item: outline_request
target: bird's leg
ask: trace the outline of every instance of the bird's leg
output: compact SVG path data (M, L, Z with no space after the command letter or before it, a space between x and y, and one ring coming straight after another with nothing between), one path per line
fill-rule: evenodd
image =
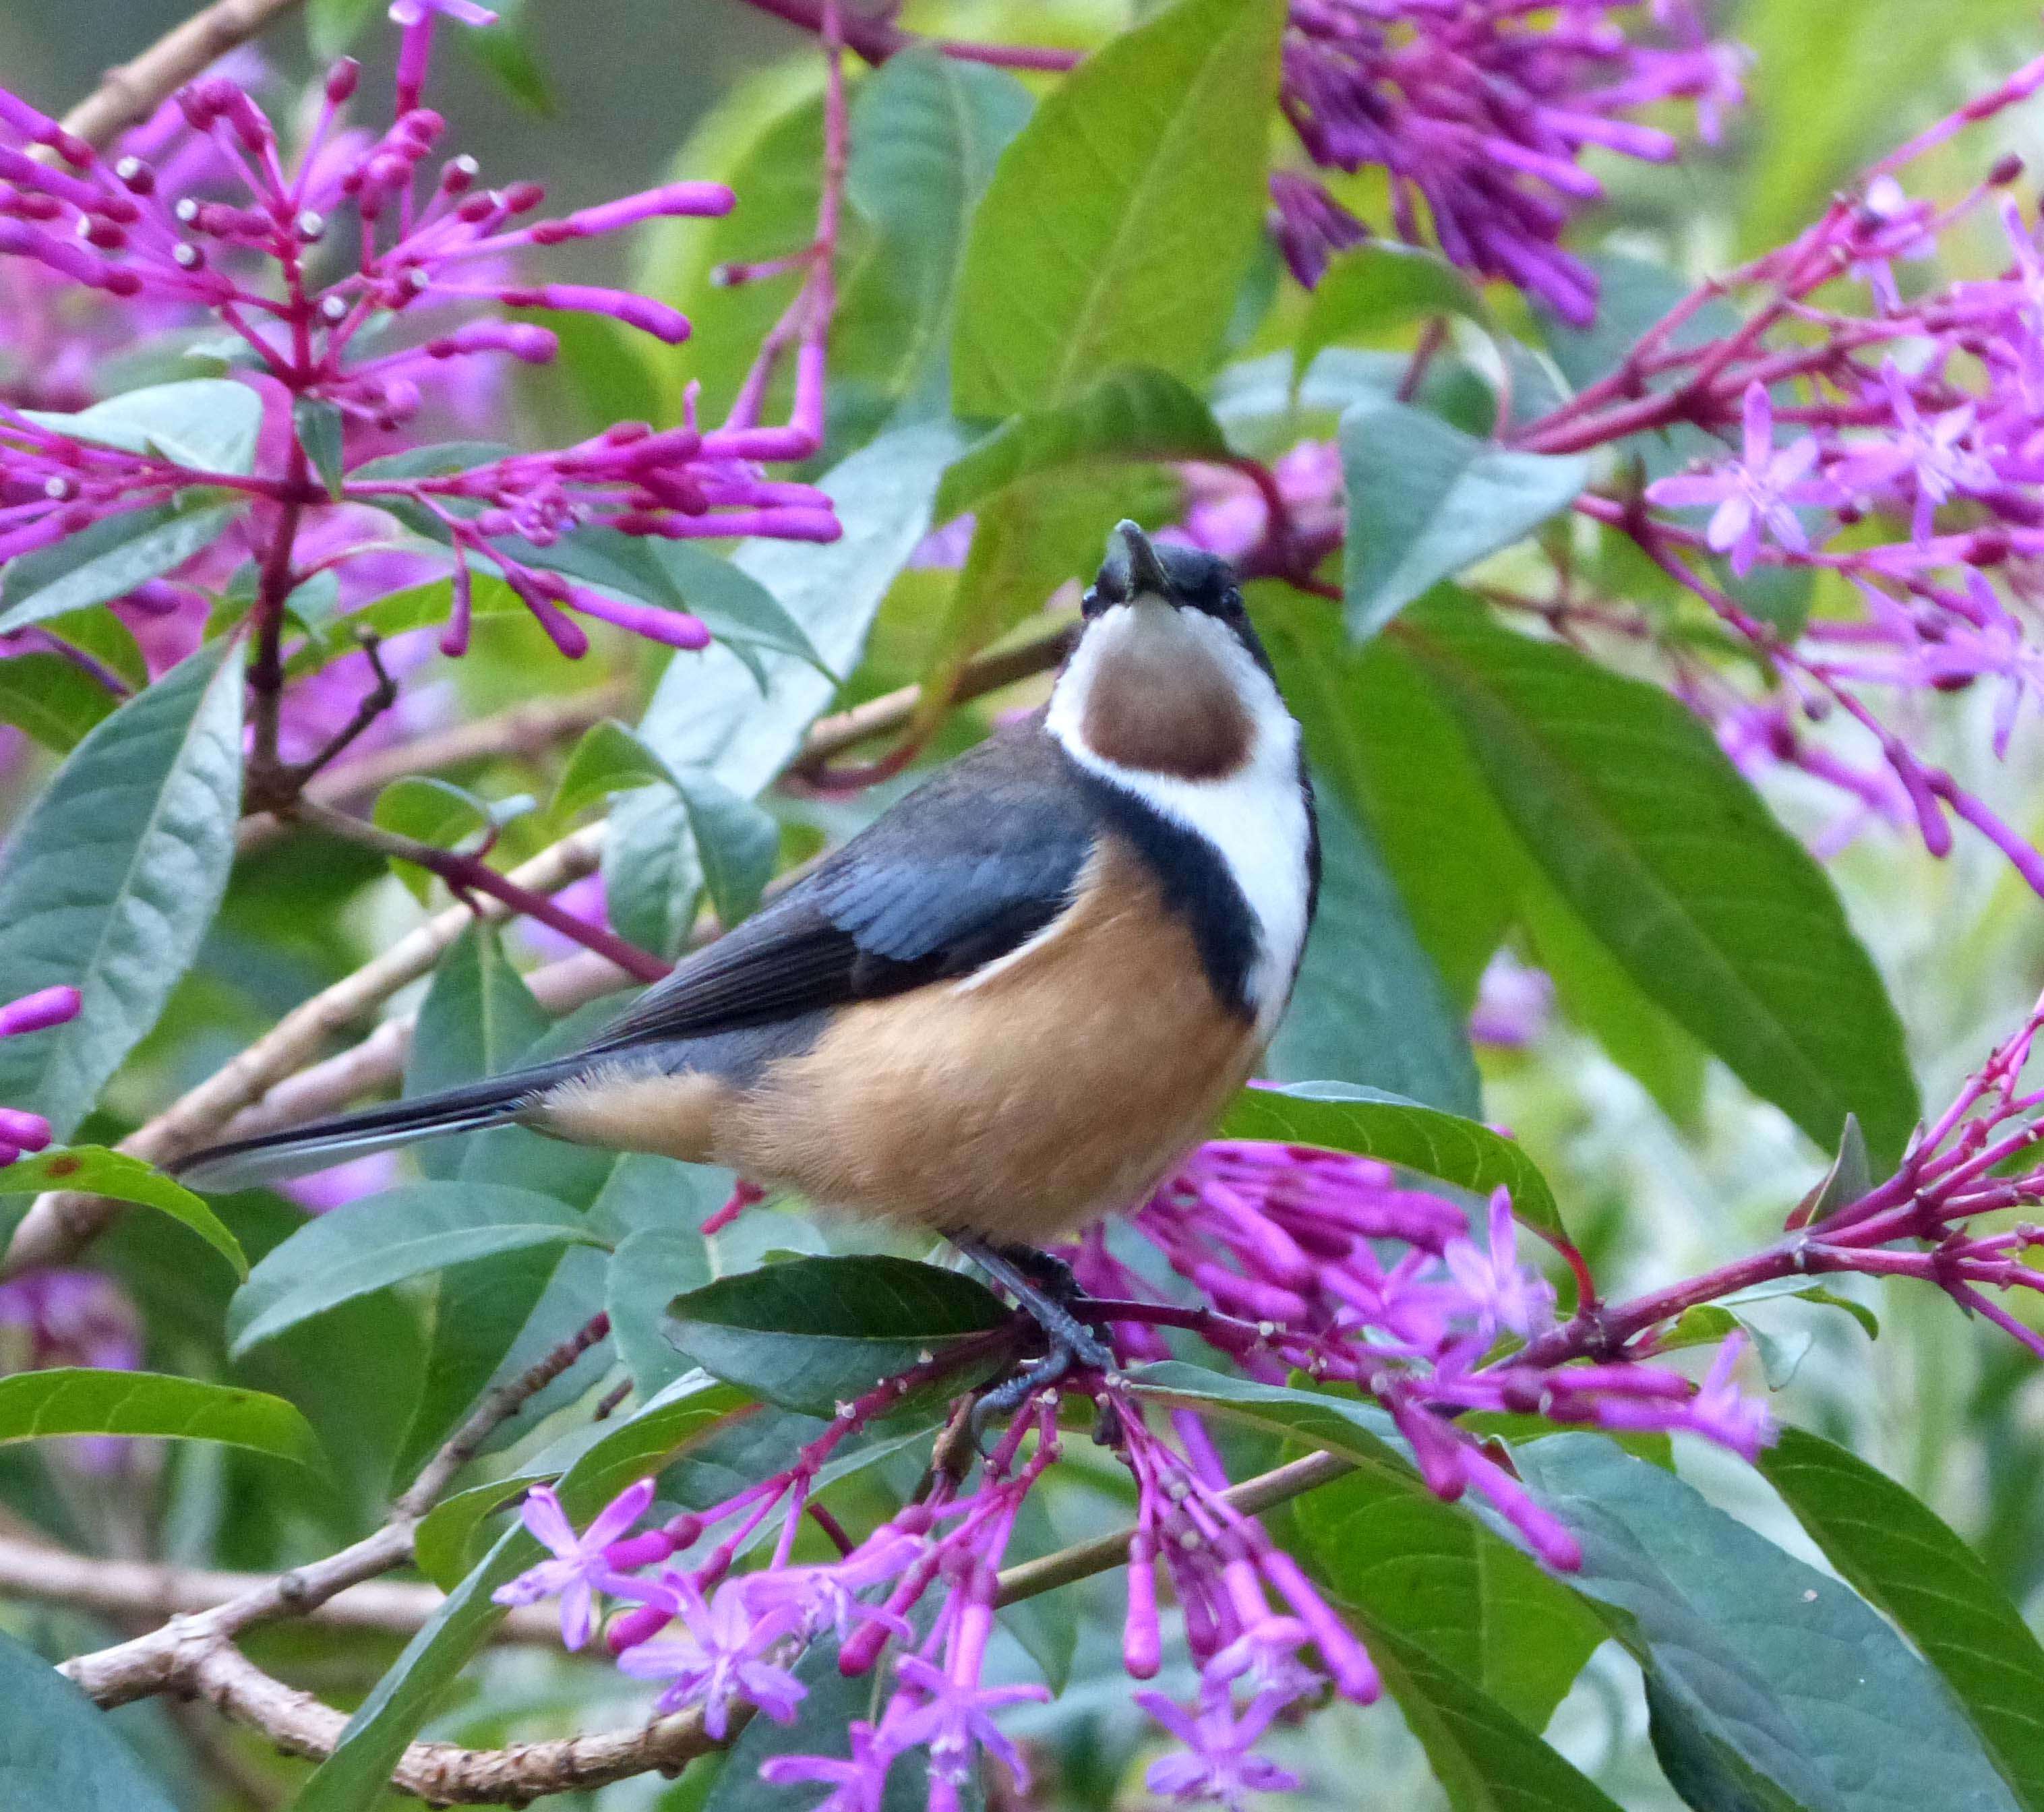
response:
M1016 1407L1034 1392L1057 1381L1076 1365L1111 1374L1116 1365L1112 1348L1073 1313L1073 1305L1084 1299L1066 1265L1035 1249L1001 1248L969 1233L954 1232L947 1235L952 1244L1009 1292L1043 1330L1049 1349L1045 1357L982 1396L974 1414L974 1426ZM1029 1274L1032 1270L1040 1276L1049 1271L1048 1288Z

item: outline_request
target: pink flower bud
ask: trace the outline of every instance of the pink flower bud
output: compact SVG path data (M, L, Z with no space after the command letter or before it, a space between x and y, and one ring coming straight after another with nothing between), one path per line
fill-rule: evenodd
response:
M75 986L59 985L44 989L0 1007L0 1038L50 1029L75 1019L82 1009L82 995Z

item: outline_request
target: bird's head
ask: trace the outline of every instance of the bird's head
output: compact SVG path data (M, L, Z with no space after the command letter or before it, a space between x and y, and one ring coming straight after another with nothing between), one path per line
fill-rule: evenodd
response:
M1084 615L1089 623L1116 606L1152 604L1204 612L1229 624L1247 626L1239 578L1226 561L1197 548L1170 543L1155 544L1135 522L1124 519L1111 532L1105 559L1082 601Z
M1048 725L1068 747L1120 768L1196 780L1220 780L1278 749L1296 749L1296 732L1278 689L1270 664L1248 618L1239 579L1228 563L1197 548L1152 542L1133 521L1123 520L1111 532L1105 559L1084 597L1082 633L1053 694Z

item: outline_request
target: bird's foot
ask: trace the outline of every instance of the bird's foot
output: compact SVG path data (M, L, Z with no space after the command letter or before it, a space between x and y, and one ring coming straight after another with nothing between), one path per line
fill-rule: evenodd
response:
M975 1435L994 1419L1012 1413L1035 1392L1055 1384L1076 1369L1090 1370L1109 1378L1116 1374L1117 1360L1110 1345L1080 1317L1088 1301L1067 1265L1051 1255L1027 1247L997 1247L970 1234L950 1234L951 1242L1011 1293L1043 1331L1048 1347L1045 1354L983 1394L974 1406L971 1422Z

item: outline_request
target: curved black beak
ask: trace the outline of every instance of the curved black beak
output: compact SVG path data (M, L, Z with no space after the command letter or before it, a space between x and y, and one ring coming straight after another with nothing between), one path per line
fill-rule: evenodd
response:
M1109 559L1118 552L1127 561L1129 597L1147 593L1168 598L1170 582L1152 544L1135 521L1124 518L1112 531Z

